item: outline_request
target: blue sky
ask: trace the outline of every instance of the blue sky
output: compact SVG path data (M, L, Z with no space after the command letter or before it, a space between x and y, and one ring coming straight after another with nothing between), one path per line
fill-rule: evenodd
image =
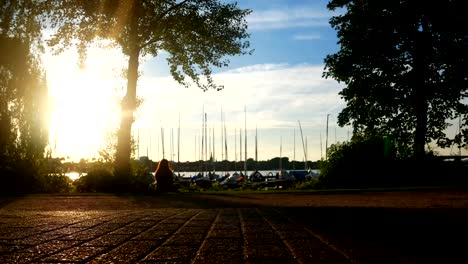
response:
M300 1L272 0L238 1L240 7L252 9L252 13L248 18L251 48L255 50L252 55L230 57L231 64L228 68L214 69L214 78L217 83L225 86L225 90L204 92L195 87L184 88L171 79L164 57L164 52L158 58L143 58L140 68L141 76L138 83L137 94L143 101L136 114L136 121L133 126L133 135L140 142L138 155L143 156L147 154L154 160L162 159L161 126L164 130L165 158L170 158L171 148L173 158L177 161L177 130L180 115L181 136L180 161L199 159L200 134L203 108L208 116L208 127L214 130L215 157L221 160L221 108L225 114L229 160L239 159L239 130L242 129L242 144L244 149L244 106L247 111L247 157L254 158L255 129L258 130L259 160L265 160L280 156L304 160L304 154L298 122L302 125L304 139L307 143L308 160L317 160L324 156L326 117L330 113L329 130L329 145L337 141L346 141L351 129L336 127L336 116L344 105L338 94L342 87L336 81L322 78L324 56L338 51L336 33L327 22L333 14L326 9L327 1L319 0ZM95 50L90 52L87 72L78 72L76 64L68 62L73 56L72 51L58 56L46 55L44 60L48 74L52 105L51 142L57 156L69 157L74 160L95 157L98 150L102 148L106 133L118 127L118 100L123 94L125 81L115 76L127 65L126 60L117 50L111 51ZM83 109L83 105L88 111L74 112L70 109ZM280 154L280 142L283 148ZM243 160L245 148L242 152Z

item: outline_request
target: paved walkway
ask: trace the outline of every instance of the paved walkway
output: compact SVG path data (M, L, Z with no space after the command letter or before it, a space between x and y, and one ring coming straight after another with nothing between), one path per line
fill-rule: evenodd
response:
M223 208L221 204L200 196L169 195L160 197L78 196L29 196L21 198L0 200L0 263L461 263L468 263L465 251L466 242L457 243L455 239L465 239L468 234L466 226L468 218L465 208L446 208L431 210L413 208L409 211L394 208L332 207L315 207L293 206L275 201L276 206L270 206L263 196L244 198ZM313 199L314 197L289 194L284 194L283 199ZM259 200L258 205L250 203L255 199ZM188 202L199 198L196 204ZM221 202L230 198L222 197ZM241 203L245 198L249 202Z

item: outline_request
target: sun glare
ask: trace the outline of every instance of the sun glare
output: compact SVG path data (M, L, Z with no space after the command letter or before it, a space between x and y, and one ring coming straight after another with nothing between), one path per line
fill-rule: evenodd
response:
M96 49L90 52L85 69L80 69L77 64L77 57L75 53L69 52L56 56L48 56L45 63L47 68L50 103L50 145L53 156L77 161L82 158L94 158L104 142L106 134L117 126L119 118L119 88L122 87L121 81L116 72L115 66L121 66L120 61L116 61L116 54L110 50Z

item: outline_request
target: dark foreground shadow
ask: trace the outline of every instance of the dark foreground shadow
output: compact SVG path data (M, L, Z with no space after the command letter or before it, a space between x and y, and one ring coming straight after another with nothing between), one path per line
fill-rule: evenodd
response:
M324 238L332 244L346 252L361 263L468 263L466 251L468 232L468 209L443 208L405 209L401 208L342 208L338 207L318 208L302 208L280 208L282 212L287 215L299 225L307 226L311 231Z

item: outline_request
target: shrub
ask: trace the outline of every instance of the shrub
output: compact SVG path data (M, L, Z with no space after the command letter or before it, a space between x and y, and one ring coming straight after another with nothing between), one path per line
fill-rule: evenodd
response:
M316 189L316 186L318 182L318 180L317 178L313 178L313 179L308 180L296 183L294 189L301 190L307 190Z
M130 191L135 192L146 192L150 191L152 183L153 183L153 179L148 167L144 164L140 162L136 161L131 162L132 170L132 174L130 178Z
M47 174L49 175L44 175L38 179L38 190L39 192L50 193L68 193L73 191L73 181L67 176L63 174Z
M389 184L388 180L398 172L395 166L396 157L395 153L384 138L380 137L371 137L369 138L359 138L352 141L340 144L336 144L331 146L328 151L328 160L320 163L320 175L317 187L336 188L363 187L380 186Z
M95 166L89 170L87 175L82 176L74 181L76 191L81 192L109 192L113 191L113 182L114 178L111 169L101 164Z

